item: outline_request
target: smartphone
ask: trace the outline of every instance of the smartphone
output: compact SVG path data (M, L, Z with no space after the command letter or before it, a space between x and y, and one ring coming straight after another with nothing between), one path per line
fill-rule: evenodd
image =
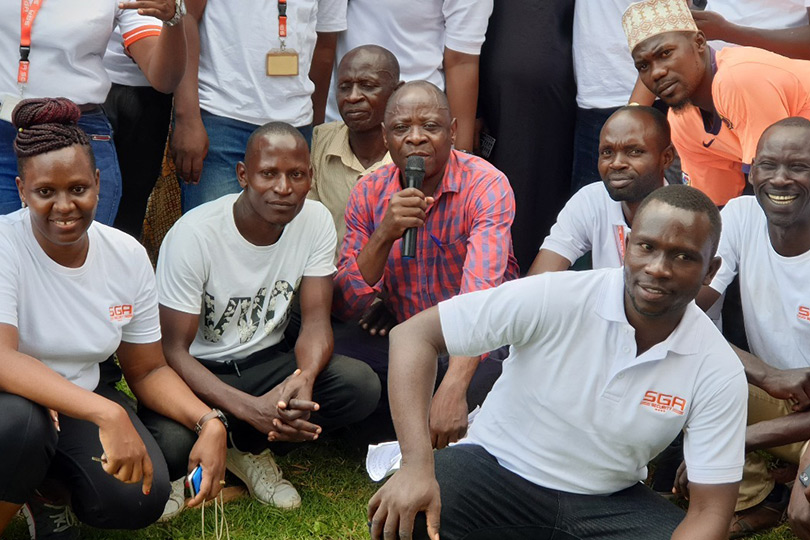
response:
M805 487L809 487L810 485L810 466L808 466L799 476L800 481Z
M198 464L189 474L186 479L185 483L190 493L191 498L195 497L199 492L201 484L202 478L202 468Z

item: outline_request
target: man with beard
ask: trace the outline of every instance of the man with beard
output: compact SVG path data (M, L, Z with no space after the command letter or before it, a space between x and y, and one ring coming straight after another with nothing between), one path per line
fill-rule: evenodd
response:
M670 130L665 116L653 107L628 106L621 108L609 117L600 133L598 169L605 187L596 183L585 186L572 197L560 213L529 271L529 275L550 271L566 270L580 257L588 251L592 252L593 268L618 267L622 265L625 249L625 241L638 206L648 194L664 185L664 172L673 160L674 152L670 139Z
M628 242L623 267L580 272L550 272L503 284L497 288L458 295L406 321L391 332L390 405L403 454L402 467L369 501L371 538L424 538L449 540L490 538L509 539L538 538L652 540L725 540L742 472L746 387L742 366L720 333L692 301L703 285L710 283L721 262L715 255L721 228L719 212L707 196L689 186L675 185L655 190L640 204ZM434 453L431 449L427 419L438 354L472 355L510 343L510 356L464 442ZM683 429L686 460L693 480L691 501L687 514L640 483L647 475L646 463Z
M332 214L338 235L338 250L346 231L344 215L351 191L359 179L392 160L383 140L382 126L386 103L399 84L400 71L398 61L391 52L376 45L363 45L348 52L339 63L337 74L337 101L342 121L332 122L315 127L312 142L312 165L314 174L309 198L321 201Z
M646 87L671 107L669 115L673 142L681 158L684 181L704 191L720 206L742 193L758 141L765 129L776 121L791 116L810 117L810 61L790 59L765 50L749 47L728 47L716 52L708 46L703 32L699 31L684 0L646 0L631 5L624 13L622 22L634 62L640 78Z
M800 471L810 465L810 453L806 452L810 431L810 284L807 271L810 254L810 121L804 118L787 118L766 129L760 141L750 175L755 195L734 199L722 210L723 232L718 253L724 263L709 287L704 287L697 299L701 307L712 305L739 274L743 313L751 354L737 349L749 382L749 413L746 437L746 465L730 533L732 537L768 528L778 523L787 506L793 531L802 539L810 539L810 509L803 485L796 481L790 494L784 486L775 484L763 458L755 450L765 450L785 461L799 465Z

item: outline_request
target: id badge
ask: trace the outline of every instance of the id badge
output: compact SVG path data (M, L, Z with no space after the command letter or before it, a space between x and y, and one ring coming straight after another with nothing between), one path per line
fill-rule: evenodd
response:
M0 120L2 120L11 123L12 119L12 113L17 104L23 99L18 96L13 94L2 94L0 97Z
M266 62L266 72L267 76L298 76L299 72L298 67L298 53L292 49L272 49L267 53Z

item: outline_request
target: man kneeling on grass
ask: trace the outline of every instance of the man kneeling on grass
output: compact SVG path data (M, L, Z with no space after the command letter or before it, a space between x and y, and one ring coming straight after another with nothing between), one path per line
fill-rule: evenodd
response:
M721 264L715 255L720 235L720 215L713 203L699 191L683 185L663 187L648 196L637 211L628 241L623 267L582 272L546 273L447 300L398 326L391 334L390 387L391 410L403 452L402 468L370 499L369 515L372 538L437 538L441 522L441 540L506 539L726 539L742 472L747 388L742 366L718 330L693 301L701 286L709 283ZM427 419L438 353L469 356L512 343L511 352L465 443L435 453L431 449ZM640 483L647 475L646 464L682 430L692 490L687 514ZM414 516L425 511L427 524L420 517L414 529Z
M251 494L261 502L283 508L297 508L301 501L297 491L282 477L270 451L289 450L288 442L315 441L323 431L362 420L376 407L380 393L379 379L365 363L332 354L333 340L330 318L336 235L331 216L322 203L306 200L312 176L307 143L298 130L284 123L269 123L257 129L249 138L244 161L236 164L236 174L243 191L209 202L185 214L173 227L162 244L157 273L164 351L168 361L200 398L223 410L228 420L231 445L227 454L227 468L245 482ZM194 432L163 418L149 424L168 461L170 471L185 471L186 448L195 441ZM300 298L301 330L291 346L284 340L295 295Z

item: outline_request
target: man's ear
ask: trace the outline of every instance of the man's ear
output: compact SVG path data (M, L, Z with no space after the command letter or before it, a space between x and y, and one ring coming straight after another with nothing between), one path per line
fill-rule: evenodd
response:
M694 37L694 42L699 53L703 53L708 45L705 35L702 31L698 30Z
M389 144L387 140L385 125L383 121L381 124L382 129L382 133L384 145L387 150L389 150Z
M663 170L668 169L672 164L674 160L675 156L675 151L674 146L670 143L664 150L662 153L663 162L662 165Z
M455 142L457 130L457 120L456 118L452 118L450 126L450 130L451 142L455 146Z
M709 286L713 280L716 274L719 270L722 264L722 260L720 256L715 256L710 263L706 276L704 277L703 284L705 286Z
M240 185L243 189L247 186L246 171L246 167L244 162L241 161L236 164L236 173L238 181Z

